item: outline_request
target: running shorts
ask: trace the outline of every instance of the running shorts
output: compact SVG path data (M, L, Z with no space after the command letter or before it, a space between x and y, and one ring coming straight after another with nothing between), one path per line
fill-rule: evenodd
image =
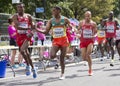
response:
M99 36L98 39L98 44L102 44L104 40L105 41L106 40L105 37L100 38Z
M80 48L87 48L89 44L93 43L92 44L95 42L91 40L92 41L88 41L82 42L80 44Z
M15 39L11 38L10 39L9 44L12 46L17 46Z
M61 47L65 47L69 46L69 42L67 37L62 37L60 38L53 38L52 45L55 46Z
M115 42L114 43L114 38L106 38L106 42L110 45L108 46L114 46Z
M18 46L21 47L25 40L28 40L30 43L31 46L32 42L31 38L28 37L27 34L17 34L17 38L16 41Z

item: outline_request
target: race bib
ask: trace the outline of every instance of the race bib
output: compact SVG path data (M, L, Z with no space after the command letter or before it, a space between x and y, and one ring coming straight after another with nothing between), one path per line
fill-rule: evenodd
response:
M24 22L20 22L19 27L24 28L28 28L28 23Z
M112 33L114 33L114 25L108 25L107 28L107 32Z
M105 37L105 31L100 31L99 29L98 33L97 31L98 37Z
M83 32L83 38L92 38L92 33L93 35L92 30L88 29L84 29Z
M56 27L58 28L54 28L53 31L53 37L58 38L59 37L63 37L64 35L64 28L60 27Z
M21 34L26 34L27 32L27 30L18 30L18 33Z
M116 30L116 40L119 40L120 38L120 30Z

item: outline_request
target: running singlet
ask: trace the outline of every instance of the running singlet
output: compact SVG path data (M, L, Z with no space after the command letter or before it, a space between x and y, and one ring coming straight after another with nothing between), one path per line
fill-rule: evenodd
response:
M116 29L115 22L113 21L109 22L111 21L107 21L106 24L106 38L111 38L115 37Z
M82 26L82 32L80 40L83 41L89 41L93 40L93 24L92 20L90 24L85 24L85 21L83 21Z
M98 30L97 35L99 38L105 37L105 31Z
M120 40L120 30L116 30L116 40Z
M30 31L28 30L17 30L17 40L16 41L19 47L21 47L26 39L27 40L30 42L30 46L32 43L31 37L28 37L28 33L30 33ZM27 29L25 28L29 28L30 24L30 22L28 16L29 15L24 14L26 15L22 16L17 15L17 18L19 23L19 27L23 28Z
M55 22L55 18L52 19L52 32L53 38L57 38L66 37L66 30L65 25L65 21L63 16L61 16L61 18L60 22L57 23Z
M29 20L28 15L24 14L26 15L22 16L17 15L19 24L19 27L24 28L29 28ZM26 34L27 32L27 30L18 30L18 33L21 34Z
M98 27L97 34L98 38L104 38L106 35L104 29L105 28L100 25L102 24L99 24Z
M92 29L86 28L84 29L83 30L83 38L92 38L92 32L93 34Z

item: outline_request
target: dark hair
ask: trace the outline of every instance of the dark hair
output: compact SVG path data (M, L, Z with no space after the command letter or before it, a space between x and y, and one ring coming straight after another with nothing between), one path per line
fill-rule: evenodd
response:
M13 19L11 18L10 19L9 17L8 22L10 25L13 21Z
M61 13L62 8L59 6L56 6L52 7L60 11Z

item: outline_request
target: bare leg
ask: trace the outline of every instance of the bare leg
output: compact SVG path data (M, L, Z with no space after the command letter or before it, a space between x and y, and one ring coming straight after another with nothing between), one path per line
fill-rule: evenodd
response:
M116 47L119 55L119 61L120 59L120 41Z
M104 55L104 50L102 44L99 44L99 48L103 58Z
M14 65L15 58L16 52L16 50L12 50L11 61L11 65Z
M91 56L90 56L92 52L93 46L92 42L91 44L89 44L87 48L86 57L88 60L89 70L92 70L92 63Z
M115 40L111 39L111 46L110 50L111 48L112 60L114 60L114 41Z
M51 59L54 59L56 56L57 51L58 53L59 47L57 46L53 46L51 50L50 55Z
M25 51L26 51L26 50L28 47L28 41L26 39L23 44L20 48L20 53L21 53L23 57L26 62L27 66L29 66L29 61Z
M110 46L108 45L110 45L108 41L107 41L105 45L107 53L107 57L109 60L110 55L109 50L110 52Z
M33 62L32 64L32 59L29 57L31 56L27 50L26 49L26 54L28 58L29 64L31 65L32 69L34 69Z
M21 56L21 52L20 54L19 52L18 59L19 64L22 63L23 59L22 54Z
M65 66L64 59L67 51L67 47L63 47L59 50L61 50L60 59L61 70L61 74L64 74Z
M85 48L81 48L81 55L83 60L86 61L87 61L86 56L87 49Z

